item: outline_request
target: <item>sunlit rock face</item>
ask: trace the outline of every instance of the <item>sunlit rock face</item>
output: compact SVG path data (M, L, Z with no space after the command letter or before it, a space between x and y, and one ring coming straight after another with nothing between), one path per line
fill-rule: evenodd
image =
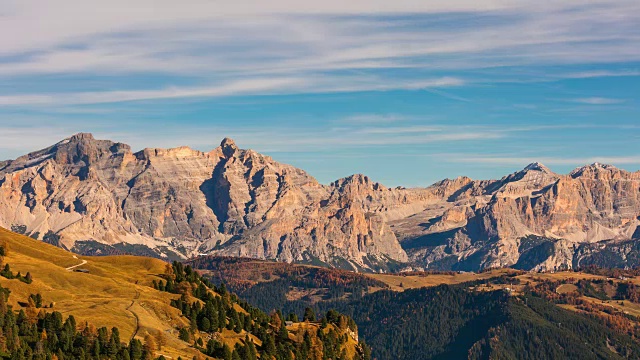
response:
M441 213L428 209L423 215L414 216L413 226L402 221L392 224L397 233L403 233L403 246L413 261L427 267L473 270L491 267L514 266L520 262L524 252L531 250L539 252L537 263L528 267L534 270L550 270L574 267L578 261L576 252L580 244L612 240L622 241L637 237L640 212L640 173L631 173L608 165L594 164L579 168L567 175L557 175L540 163L533 163L522 170L496 181L457 181L460 187L448 200ZM543 239L550 244L544 252L537 248L528 249L527 238ZM451 186L451 182L440 182L435 187ZM424 226L415 226L418 222Z
M378 214L368 212L363 206L368 192L375 192L379 185L360 184L361 179L349 178L328 186L322 185L303 171L252 151L239 149L231 139L224 139L219 147L209 152L203 152L184 147L172 149L147 149L133 153L128 145L95 139L91 134L77 134L50 147L1 164L0 177L0 224L5 227L18 229L24 226L24 231L40 239L55 233L60 245L71 249L77 241L93 240L105 244L123 243L144 245L150 248L166 248L185 257L201 253L214 253L291 261L347 262L366 269L371 259L404 262L408 259L390 228Z
M544 270L575 266L576 258L596 250L579 245L607 240L628 240L637 236L640 212L640 173L631 173L608 165L594 164L577 169L567 175L558 175L537 162L499 180L447 179L426 188L388 188L362 175L353 175L324 186L303 171L250 150L242 150L229 138L208 153L182 147L171 149L147 149L134 153L128 145L93 138L92 134L77 134L52 146L11 161L0 162L0 225L72 249L77 243L89 241L110 246L126 244L150 249L158 256L188 257L204 253L323 264L361 270L385 270L404 267L473 270L497 266L526 266L533 269Z

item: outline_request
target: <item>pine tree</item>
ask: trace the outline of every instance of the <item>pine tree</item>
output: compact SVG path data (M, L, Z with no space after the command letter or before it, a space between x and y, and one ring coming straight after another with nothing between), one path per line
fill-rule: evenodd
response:
M234 349L234 352L233 350L231 359L234 360L243 360L240 355L238 351Z
M138 360L142 359L143 354L143 350L142 343L138 340L134 338L130 341L129 345L129 349L130 359L133 360Z
M94 341L92 349L92 355L95 357L99 357L101 352L101 349L99 341L95 340L97 341Z
M246 357L250 360L257 360L257 351L253 342L249 337L250 336L246 335L244 340L246 352Z
M179 339L186 342L190 342L190 334L187 328L180 328L179 331Z
M303 317L303 321L307 321L311 322L316 320L316 318L315 313L313 309L309 307L308 306L305 310Z
M263 342L264 355L265 354L270 356L274 356L276 353L275 337L271 334L268 334L266 339Z
M204 316L200 322L200 326L199 327L201 331L203 331L208 332L210 329L210 322L208 318L205 317Z
M232 360L232 352L230 348L227 344L224 344L223 347L222 354L222 358L225 360Z
M278 337L281 342L288 341L289 339L289 334L284 322L282 322L279 330Z

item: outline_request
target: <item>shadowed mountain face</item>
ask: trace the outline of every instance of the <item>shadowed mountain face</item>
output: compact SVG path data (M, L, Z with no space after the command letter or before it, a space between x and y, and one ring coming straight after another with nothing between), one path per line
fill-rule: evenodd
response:
M630 240L637 231L640 213L640 173L631 173L606 165L594 164L577 169L568 175L557 175L537 162L499 180L479 181L463 178L443 181L422 189L387 188L362 175L354 175L324 186L303 171L252 151L239 149L231 139L224 139L219 147L209 152L201 152L185 147L170 149L147 149L134 153L128 145L95 139L89 134L78 134L50 147L0 164L0 225L67 248L100 253L128 250L150 252L162 257L186 257L203 253L321 264L353 269L382 270L404 266L468 270L517 264L523 254L536 248L528 245L532 236L549 243L540 254L528 254L525 262L531 269L550 269L573 266L581 244L610 240Z

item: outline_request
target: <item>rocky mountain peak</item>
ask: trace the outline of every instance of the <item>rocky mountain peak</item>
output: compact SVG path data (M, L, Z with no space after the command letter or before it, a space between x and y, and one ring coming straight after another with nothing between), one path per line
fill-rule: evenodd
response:
M541 163L537 162L533 162L525 167L523 169L505 177L505 179L509 182L519 181L526 178L535 177L556 177L557 175L547 167Z
M618 170L618 168L616 166L608 164L604 164L599 162L594 162L594 163L587 165L583 168L587 168L595 170L599 169L608 170Z
M220 145L220 147L225 157L232 157L239 149L233 139L227 137L223 139Z
M613 172L617 172L621 171L616 167L612 165L600 163L595 161L594 163L577 168L570 173L571 177L575 178L583 176L591 176L598 173L605 172L609 173Z
M353 182L363 184L368 184L372 182L370 178L367 176L363 174L353 174L343 179L347 182Z
M232 139L225 138L213 152L205 153L185 147L169 149L145 149L132 155L127 145L94 138L90 133L79 133L46 148L0 164L0 227L25 227L27 232L42 237L50 232L60 237L60 243L71 249L89 240L108 245L135 244L148 247L159 254L186 257L202 253L296 261L318 260L330 264L356 264L360 268L376 269L390 259L403 262L409 259L421 266L468 269L516 264L521 256L519 240L531 234L577 242L594 242L610 239L627 239L640 232L640 173L630 173L612 166L596 163L577 169L569 176L555 174L537 161L499 180L473 180L467 177L443 180L427 188L389 189L362 174L354 174L324 186L303 171L250 150L240 150Z
M372 181L368 176L361 174L354 174L347 177L337 180L331 184L335 188L343 190L349 189L349 190L358 192L376 190L374 191L383 190L387 190L382 184Z
M548 168L539 162L535 162L528 165L523 169L502 178L490 192L501 197L515 197L529 195L535 190L539 190L556 182L561 177Z
M539 162L533 162L525 167L522 171L540 171L548 174L552 174L553 172L547 167L541 163Z
M437 182L431 185L431 187L436 187L455 188L457 189L470 183L474 180L466 176L459 176L453 179L447 178L443 180Z
M96 140L91 133L78 133L44 149L38 150L22 156L12 161L6 161L2 172L10 172L39 165L44 162L51 159L60 164L72 164L83 163L80 165L87 165L92 161L105 152L109 152L114 143L106 140Z
M58 143L59 144L73 143L82 142L88 142L95 141L95 139L92 133L85 133L81 132L73 135L72 136L65 139Z
M114 151L121 150L112 147L116 144L108 140L96 140L91 133L78 133L54 145L51 151L56 162L60 164L75 164L88 165L96 161L101 157L105 155L109 155Z

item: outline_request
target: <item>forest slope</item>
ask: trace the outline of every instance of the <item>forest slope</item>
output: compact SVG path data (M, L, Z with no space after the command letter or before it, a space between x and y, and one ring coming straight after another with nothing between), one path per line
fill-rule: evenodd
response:
M0 228L0 246L4 254L2 260L4 268L0 274L0 286L10 291L7 304L15 311L22 310L35 313L60 312L63 317L74 316L80 330L88 328L118 328L121 341L126 344L131 339L145 340L149 336L161 338L163 343L154 353L154 357L161 355L174 358L217 354L224 355L221 346L225 345L232 350L253 349L254 353L266 355L261 336L265 339L271 338L270 332L275 323L285 325L281 315L272 317L255 309L228 293L221 294L201 280L195 273L179 264L172 265L157 259L133 256L107 256L101 257L79 256L52 245ZM303 335L308 330L316 334L318 325L311 323L292 323L289 328L291 336L299 336L300 340L287 336L275 339L275 345L283 352L304 350ZM219 328L195 326L185 311L215 305ZM357 329L352 329L355 335L329 344L345 351L349 360L361 352L357 339ZM342 335L345 331L330 323L324 327L324 333L334 331ZM330 349L326 345L314 351L323 354ZM32 300L36 298L39 305L35 309ZM334 315L336 323L342 315ZM160 283L173 285L158 287ZM221 300L210 304L216 298Z

